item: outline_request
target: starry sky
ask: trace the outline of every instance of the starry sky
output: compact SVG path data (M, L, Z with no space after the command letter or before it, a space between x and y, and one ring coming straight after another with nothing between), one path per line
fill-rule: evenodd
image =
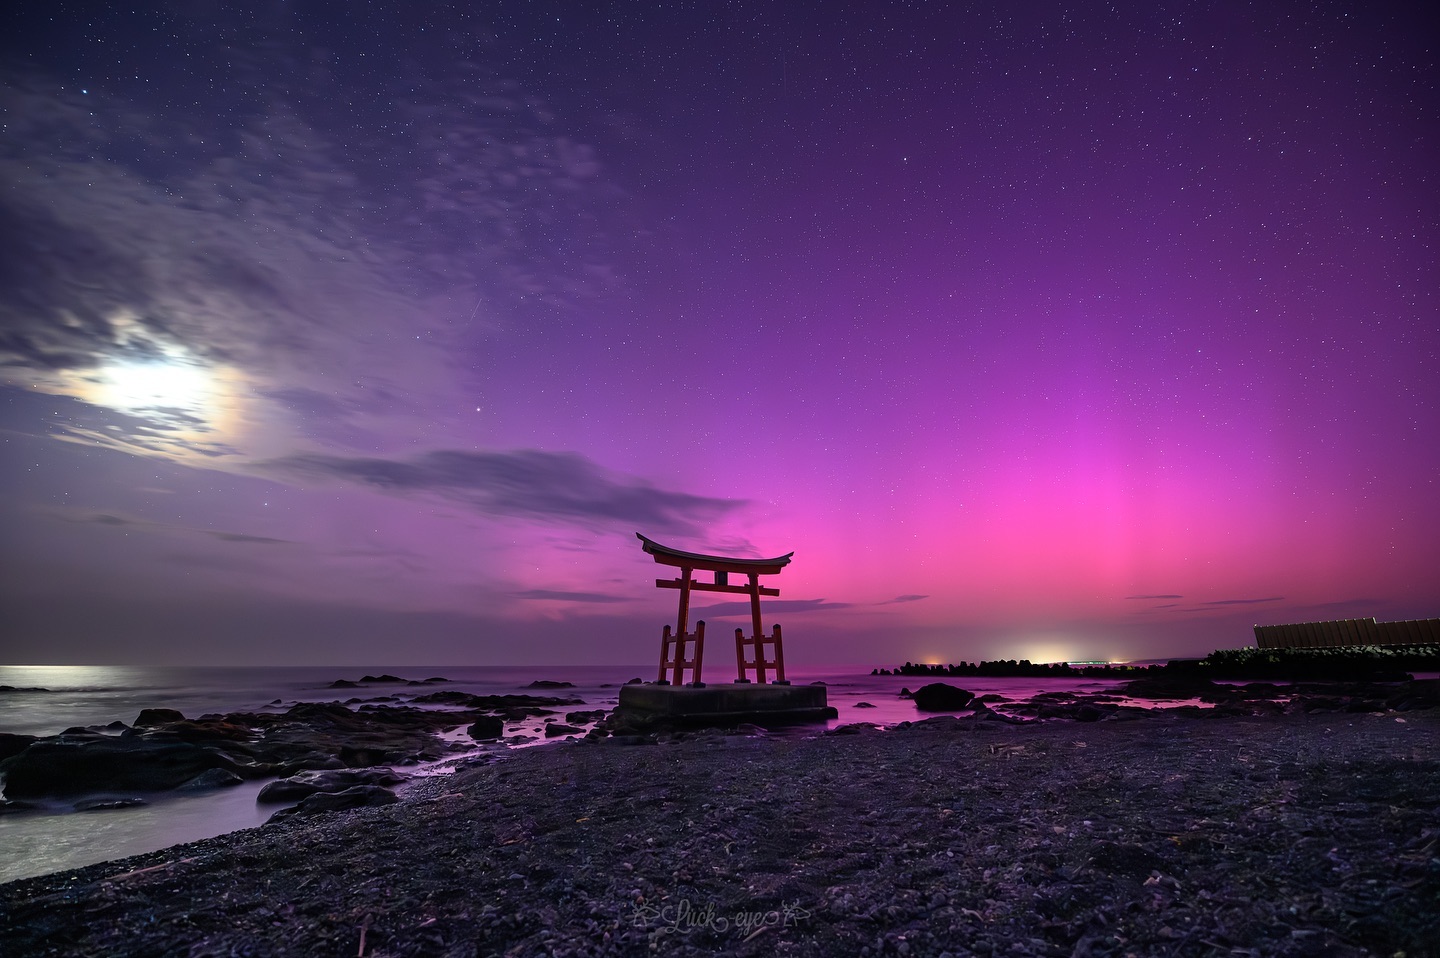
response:
M639 3L178 2L152 7L58 1L9 11L0 30L0 616L9 663L650 664L676 600L634 533L694 551L795 556L764 609L785 627L789 666L1019 658L1089 660L1182 657L1251 643L1254 623L1440 615L1440 168L1436 20L1414 3L820 3L815 0ZM700 595L695 612L726 632L747 621L740 604Z

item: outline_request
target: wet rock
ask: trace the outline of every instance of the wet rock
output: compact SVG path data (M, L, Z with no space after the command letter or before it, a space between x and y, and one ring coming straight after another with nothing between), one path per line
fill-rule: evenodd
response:
M354 689L360 687L358 683L349 680L341 679L337 679L326 687L332 689Z
M584 730L577 727L558 722L547 724L544 728L544 733L547 738L551 738L580 733Z
M178 710L166 708L149 708L141 710L133 725L138 728L150 727L184 720L185 716Z
M492 740L500 738L504 731L504 723L502 719L496 716L485 716L479 718L467 728L467 732L474 740Z
M0 762L22 752L38 739L38 736L0 732Z
M380 786L398 784L406 779L389 768L367 768L363 769L323 770L301 772L288 778L269 783L262 788L256 799L257 803L281 803L301 800L317 793L337 793L357 786L368 785Z
M417 696L413 701L424 704L446 704L462 706L467 708L492 710L497 709L579 705L586 704L583 699L572 697L538 696L524 694L474 695L454 690L444 690Z
M838 726L823 733L826 735L855 735L879 732L879 728L875 724L862 722L860 723L850 723Z
M584 724L597 721L603 718L606 713L602 708L597 710L581 711L570 712L565 715L565 721L570 724Z
M949 711L963 709L969 705L974 697L973 693L945 683L932 683L915 691L913 696L917 710L924 711Z
M5 775L7 796L23 798L107 791L163 791L175 788L211 769L225 769L239 774L243 766L220 751L184 742L152 742L137 738L99 737L93 740L52 739L34 743L23 752L0 763L0 772Z
M74 811L104 811L143 806L149 804L140 798L99 798L79 801L73 805Z
M294 807L278 811L267 820L267 824L292 818L304 818L362 807L371 807L395 804L400 800L392 790L373 785L358 785L339 792L318 792L309 796Z
M359 681L362 683L406 683L407 680L391 674L386 673L378 676L365 675Z
M177 787L181 791L197 791L210 790L229 787L242 784L243 780L240 776L228 770L220 768L211 768Z
M874 708L878 707L873 704L866 701L862 701L855 703L854 708Z
M1205 696L1226 697L1228 693L1208 678L1189 675L1162 674L1132 680L1120 689L1128 697L1152 700L1167 700L1201 698Z
M526 687L531 688L542 689L573 688L575 683L566 681L544 680L535 680Z

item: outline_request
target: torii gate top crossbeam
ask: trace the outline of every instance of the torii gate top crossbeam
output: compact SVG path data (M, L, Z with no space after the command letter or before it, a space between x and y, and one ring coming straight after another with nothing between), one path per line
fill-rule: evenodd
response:
M719 572L733 572L746 575L762 575L777 574L792 560L793 552L778 557L761 559L726 557L687 552L662 545L636 532L643 545L643 550L654 557L657 563L681 568L698 569Z

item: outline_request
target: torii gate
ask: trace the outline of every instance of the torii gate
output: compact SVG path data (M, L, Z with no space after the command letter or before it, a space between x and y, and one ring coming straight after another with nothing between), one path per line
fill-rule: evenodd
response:
M781 627L775 624L772 636L764 633L760 610L760 595L779 596L779 589L759 586L759 576L777 574L790 562L793 552L775 558L761 559L717 556L687 552L666 547L638 533L645 552L653 556L657 563L677 567L682 571L679 579L656 579L657 588L680 589L678 627L673 633L669 624L663 628L658 683L682 685L685 671L690 669L693 686L702 686L701 673L703 662L705 623L698 620L694 634L688 632L689 599L692 590L750 595L752 632L747 638L742 628L735 631L738 683L749 683L748 670L754 667L756 683L765 684L767 668L773 668L776 675L772 684L788 685L784 670ZM691 577L695 570L714 572L714 582L697 582ZM748 576L748 585L732 585L727 581L730 572ZM686 644L693 641L693 658L686 658ZM765 644L773 645L773 658L766 658ZM754 648L753 660L746 655L747 648ZM672 672L671 682L666 681L667 668Z

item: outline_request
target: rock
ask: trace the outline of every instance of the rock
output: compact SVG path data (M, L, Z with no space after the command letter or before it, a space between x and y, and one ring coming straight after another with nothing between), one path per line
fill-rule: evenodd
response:
M915 721L909 728L921 731L940 731L953 732L962 726L962 719L952 715L938 715Z
M38 740L38 736L0 732L0 762L22 752L32 744Z
M278 811L267 820L268 824L294 817L303 818L356 808L388 805L397 803L400 799L393 791L376 785L359 785L339 792L318 792L309 796L294 807Z
M852 723L841 725L827 731L822 734L829 735L847 735L866 734L879 731L879 727L871 723Z
M149 804L140 798L118 798L114 799L92 799L76 802L73 807L75 811L97 811L112 810L142 806Z
M414 702L425 704L452 704L474 709L497 709L581 705L586 704L583 699L571 697L537 696L522 694L484 695L474 695L455 690L443 690L414 697Z
M492 740L500 738L504 731L504 723L502 719L496 716L484 716L477 719L467 730L468 734L475 740Z
M377 745L342 745L338 752L338 757L345 766L352 768L360 768L389 763L400 763L405 757L392 749Z
M133 725L138 728L150 727L184 720L185 716L177 710L165 708L149 708L141 710Z
M1132 680L1120 689L1123 694L1133 698L1153 700L1172 700L1196 698L1207 696L1224 697L1228 690L1223 690L1208 678L1189 675L1156 675Z
M860 701L855 704L854 708L877 708L874 704L864 701Z
M624 684L628 685L643 684L643 680L638 677L629 680Z
M358 683L349 680L339 679L331 683L327 688L334 689L352 689L360 687Z
M945 683L932 683L916 690L913 697L918 711L949 711L963 709L970 704L974 697L973 693Z
M240 776L228 770L220 768L213 768L207 770L194 778L178 786L176 790L187 791L199 791L230 787L241 784L243 780Z
M6 793L11 799L115 791L160 791L173 789L214 768L239 773L244 766L218 750L184 742L153 742L138 738L101 737L91 740L50 739L37 742L21 753L0 763L0 773L4 773Z
M362 683L406 683L407 680L391 674L386 673L378 676L365 675L359 681Z
M318 793L336 793L362 785L369 786L393 785L404 781L405 777L388 768L376 768L304 771L288 778L269 783L262 788L256 799L257 803L278 803L298 801Z
M43 806L35 802L0 799L0 815L21 812L42 810Z
M574 688L574 683L566 681L543 680L536 680L529 684L528 688Z
M597 721L603 718L606 713L602 708L597 710L569 712L565 716L565 721L570 724L584 724Z
M644 734L618 733L602 740L601 744L609 746L639 746L656 744L656 740L653 736Z
M1403 683L1393 691L1386 703L1387 708L1398 711L1410 711L1440 707L1440 679L1422 679Z
M556 722L548 724L544 727L544 733L547 738L552 738L561 736L581 733L582 729L562 723Z

